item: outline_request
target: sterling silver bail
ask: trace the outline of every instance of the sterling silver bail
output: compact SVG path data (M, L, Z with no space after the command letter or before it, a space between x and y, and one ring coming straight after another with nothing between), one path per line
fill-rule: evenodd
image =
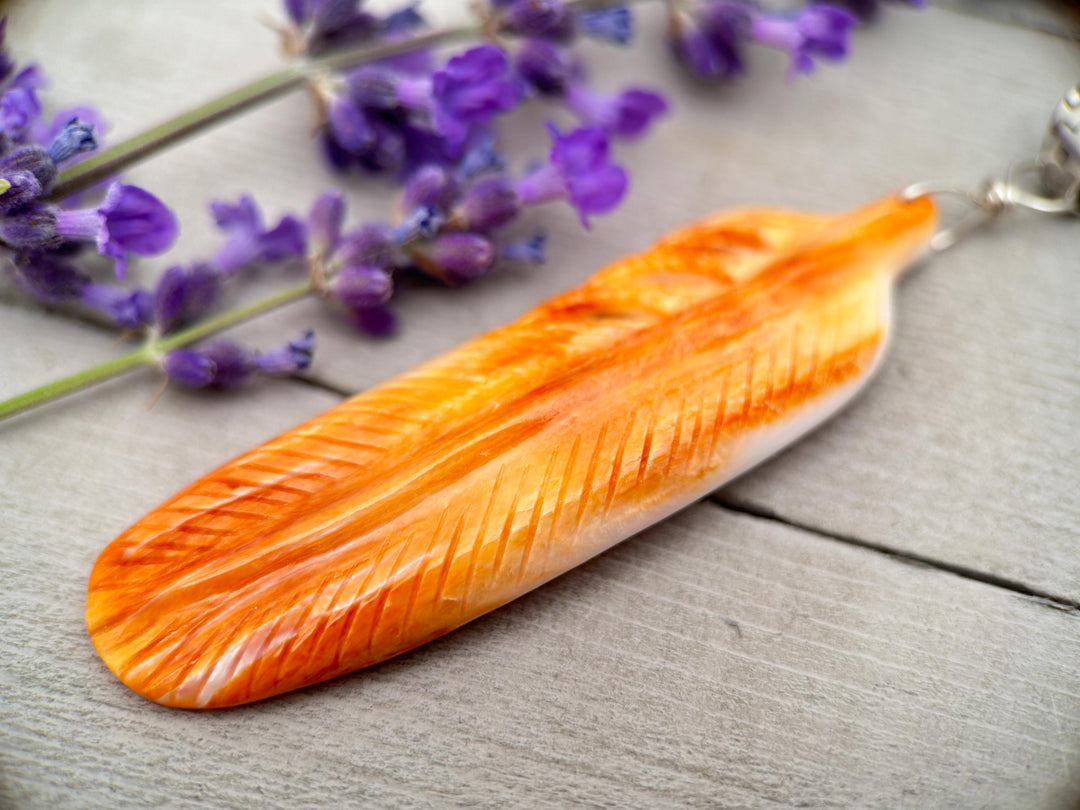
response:
M1055 107L1040 151L1035 157L1012 164L1003 177L990 178L974 191L954 184L930 181L912 184L901 191L901 197L908 200L927 195L941 195L959 198L971 206L969 213L937 232L930 241L930 248L935 251L945 250L1011 208L1024 208L1041 213L1080 215L1080 84L1070 89Z

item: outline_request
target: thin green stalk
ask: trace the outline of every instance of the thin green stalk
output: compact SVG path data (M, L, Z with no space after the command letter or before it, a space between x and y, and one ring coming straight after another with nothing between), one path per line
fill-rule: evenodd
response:
M65 395L118 376L141 366L156 364L164 353L183 347L247 319L307 295L313 288L308 280L283 289L263 298L220 314L172 334L149 340L133 351L48 383L0 402L0 420Z
M43 385L0 402L0 419L13 415L104 380L114 377L139 366L153 362L153 356L148 350L148 346L145 345L136 350Z
M383 59L406 52L473 36L482 30L473 24L440 29L413 37L378 45L353 48L315 59L300 62L259 78L196 107L173 117L158 125L96 154L64 171L47 196L51 200L57 200L84 189L120 172L163 149L250 109L303 86L307 78L321 72L338 70L361 63Z

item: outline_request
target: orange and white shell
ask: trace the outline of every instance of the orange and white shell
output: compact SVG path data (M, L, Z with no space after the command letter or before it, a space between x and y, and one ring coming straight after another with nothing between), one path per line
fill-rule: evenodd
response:
M90 636L106 664L134 691L165 705L198 709L242 704L342 675L417 647L521 595L701 497L812 429L851 398L879 362L889 328L891 287L899 269L924 248L935 224L931 201L889 198L853 213L832 217L763 209L724 213L671 235L646 252L617 261L579 286L540 305L521 318L344 403L209 473L141 519L103 550L90 577L86 617Z

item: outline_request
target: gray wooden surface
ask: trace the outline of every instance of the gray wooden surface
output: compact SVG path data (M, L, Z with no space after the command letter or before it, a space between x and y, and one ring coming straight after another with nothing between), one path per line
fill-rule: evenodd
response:
M672 227L726 206L756 203L822 209L849 207L917 179L946 178L969 184L1036 149L1053 102L1078 78L1080 47L1070 39L1073 16L1051 3L950 3L918 13L891 8L877 27L860 32L851 63L789 86L782 59L756 52L746 81L715 92L690 85L666 61L655 14L643 14L641 42L626 53L593 52L597 85L613 88L633 77L669 92L676 111L652 139L621 150L635 184L626 206L586 235L566 212L546 211L531 221L552 232L551 261L539 269L503 273L467 290L413 289L400 298L403 332L391 341L364 341L305 301L237 331L263 346L313 324L321 341L310 382L264 382L221 398L168 390L150 407L160 382L140 374L0 425L0 807L526 807L547 806L1074 807L1080 799L1080 517L1079 224L1018 215L925 266L902 284L893 354L876 384L834 423L711 498L513 604L421 650L347 678L238 710L194 714L162 709L127 691L100 663L82 627L85 582L95 555L115 534L182 484L281 429L518 313L628 250L642 248ZM95 101L105 108L119 137L276 64L273 37L256 22L270 0L230 3L36 2L13 5L9 36L19 56L37 55L52 78L51 102ZM181 211L185 232L170 260L205 255L214 243L204 201L253 191L271 213L304 209L329 179L310 146L307 100L299 96L281 101L131 172ZM8 303L0 316L0 396L112 355L114 338L99 329ZM545 148L538 125L552 110L529 110L504 130L525 156ZM356 181L349 192L355 218L384 215L389 189ZM461 11L448 0L434 10L448 19ZM166 266L163 258L142 265L147 276Z

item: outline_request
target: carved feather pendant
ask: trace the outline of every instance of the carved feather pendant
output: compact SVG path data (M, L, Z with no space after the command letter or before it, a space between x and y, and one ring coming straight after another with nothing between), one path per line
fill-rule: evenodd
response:
M88 583L87 626L100 656L125 684L150 699L176 708L222 707L254 701L357 670L423 644L542 584L706 494L810 430L848 401L867 379L881 357L889 327L891 287L899 270L926 245L935 224L931 201L888 198L853 213L832 217L763 209L725 213L670 235L644 254L626 257L511 323L357 397L237 458L193 483L136 523L101 552Z

